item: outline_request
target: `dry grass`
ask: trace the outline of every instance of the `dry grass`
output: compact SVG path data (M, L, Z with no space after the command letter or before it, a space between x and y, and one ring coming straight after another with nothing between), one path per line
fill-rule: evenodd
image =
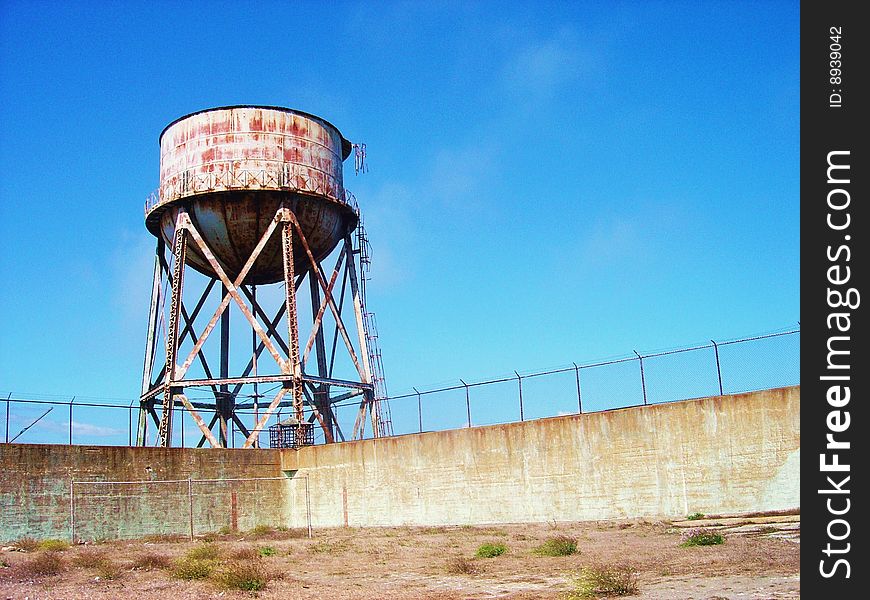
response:
M192 548L186 552L185 557L192 560L217 560L221 555L221 550L219 546L212 542L206 542Z
M237 560L224 563L215 568L211 578L218 586L224 589L238 590L254 592L263 590L266 586L269 578L262 564L257 560Z
M131 566L135 570L149 571L167 569L172 566L172 561L166 554L151 552L147 552L138 555L134 558Z
M762 588L780 599L799 598L799 544L779 538L729 532L727 543L709 548L680 549L680 532L663 523L636 523L622 529L619 522L559 523L555 530L544 524L521 524L482 528L435 527L339 528L318 530L317 539L241 541L242 535L219 537L211 545L200 541L158 545L140 540L117 540L103 546L77 546L64 552L0 553L12 567L0 570L0 598L64 598L68 600L117 600L121 598L215 598L223 591L226 598L266 597L317 600L324 598L436 600L495 597L513 600L563 600L569 591L576 600L583 590L571 585L565 574L587 565L618 565L629 556L641 590L661 600L710 597L709 577L721 578L732 596L751 595ZM541 544L559 536L575 539L584 554L556 558L541 558L534 553ZM37 575L22 567L34 557L50 554L61 560L59 576ZM476 549L483 543L505 543L507 552L495 559L474 559ZM259 547L274 546L276 555L260 559ZM105 573L100 571L101 555L114 561ZM601 594L624 593L611 586L598 588ZM121 566L118 583L105 578L118 576L111 567ZM264 591L242 589L262 586L267 581ZM500 537L495 531L507 531L508 537ZM282 582L281 573L294 574ZM269 535L282 536L288 532L276 531Z
M194 559L187 557L182 557L174 562L172 566L171 574L173 578L190 581L191 580L205 579L211 574L214 569L216 563L212 560Z
M26 552L33 552L37 550L39 546L39 542L33 538L29 537L24 537L17 540L14 544L14 546Z
M259 558L261 554L258 548L254 546L244 546L235 549L229 554L229 558L237 560L249 560Z
M32 558L21 565L19 574L25 578L32 578L34 579L49 576L56 575L66 570L66 565L56 552L39 552Z
M171 544L189 541L187 537L179 534L152 534L143 537L142 541L147 543L164 544Z
M84 549L72 558L72 563L75 567L89 569L93 569L97 567L107 560L106 554L105 550Z
M583 600L602 597L616 597L633 595L639 592L638 578L633 567L626 565L607 565L603 566L585 566L572 581L573 588L566 596L567 600Z
M483 570L479 563L465 557L458 556L449 560L446 564L446 571L451 574L479 574Z

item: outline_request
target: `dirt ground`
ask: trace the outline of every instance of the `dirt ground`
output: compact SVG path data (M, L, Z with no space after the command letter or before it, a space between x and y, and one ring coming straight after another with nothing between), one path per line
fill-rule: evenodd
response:
M422 599L449 600L495 598L518 600L565 598L572 587L572 576L586 565L630 565L637 577L640 592L632 597L653 600L740 600L799 599L799 516L768 519L734 519L672 523L639 521L533 524L478 527L384 528L315 530L313 540L300 531L216 535L196 540L151 539L78 545L56 553L61 560L60 574L35 576L31 562L46 550L24 552L6 547L0 554L0 598L33 600L142 598L168 599L259 598L263 600L340 598L365 600L384 599ZM211 539L225 558L246 549L272 548L274 555L251 559L272 575L264 590L257 592L227 591L209 579L190 581L173 578L171 568L135 568L145 554L158 554L174 560ZM681 547L682 535L690 527L711 527L726 536L724 545ZM576 555L553 557L535 555L534 548L555 535L577 539ZM111 579L99 576L100 571L82 565L81 555L102 551L117 571ZM494 558L474 558L478 546L488 542L505 544L507 552ZM455 558L471 558L472 574L455 573Z

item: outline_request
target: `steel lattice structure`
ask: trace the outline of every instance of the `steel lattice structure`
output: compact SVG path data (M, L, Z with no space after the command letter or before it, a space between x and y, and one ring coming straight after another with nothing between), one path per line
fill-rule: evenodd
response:
M344 438L332 408L335 403L362 395L353 438L364 437L367 420L375 437L385 433L379 396L373 375L363 284L358 277L357 258L368 260L366 250L354 247L352 233L359 221L358 206L341 184L341 165L351 146L330 123L302 112L272 107L229 107L188 115L168 126L161 137L161 190L146 203L146 224L157 239L137 438L137 445L147 445L149 424L156 426L156 445L171 446L175 410L187 410L203 435L199 446L227 447L234 426L245 436L244 448L255 446L264 427L278 409L290 407L297 445L311 441L310 426L319 426L327 443ZM230 306L242 314L252 342L250 360L242 372L230 373ZM304 348L301 343L297 293L307 281L310 293L312 321ZM283 303L274 315L267 314L256 293L264 284L282 287ZM185 298L185 273L193 268L208 278L201 293ZM336 352L344 352L354 366L354 378L334 377ZM259 385L274 384L279 387L259 414ZM355 323L347 327L342 317L348 284ZM207 387L215 400L189 399L186 388ZM236 413L236 408L256 407L254 422L247 426ZM216 305L203 330L197 334L196 321L207 305ZM328 359L324 332L327 313L335 326ZM208 353L206 342L217 328L221 340L217 352ZM236 403L244 386L253 386L252 404ZM258 359L267 353L273 373L266 374ZM329 278L322 263L330 256L337 257ZM204 377L191 376L193 363L201 367ZM199 412L215 411L208 424ZM217 377L211 367L216 359L220 362ZM315 362L316 375L305 368ZM183 343L193 346L180 353ZM214 290L221 290L216 304ZM166 357L159 369L159 356ZM363 232L356 239L365 242Z

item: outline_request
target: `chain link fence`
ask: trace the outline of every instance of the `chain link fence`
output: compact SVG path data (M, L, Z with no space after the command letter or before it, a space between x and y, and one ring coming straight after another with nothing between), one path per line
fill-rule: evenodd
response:
M147 536L182 536L191 539L202 533L250 531L259 528L286 530L294 524L301 534L311 538L312 530L308 477L261 477L254 478L115 481L69 481L69 535L72 543L83 540L117 539ZM286 497L292 495L301 500L301 507L292 502L295 515L284 514L280 508L287 504Z
M610 360L570 365L542 372L518 372L498 378L478 381L461 379L439 388L416 388L389 398L394 435L521 421L570 414L593 412L795 385L800 381L800 329L795 329L653 353L636 353ZM4 442L128 445L135 444L138 402L134 400L101 401L85 398L67 398L8 394L0 398L1 422L5 424ZM201 442L201 433L182 409L173 445L191 447ZM359 397L333 405L340 428L349 436L359 409ZM254 419L252 410L237 409L236 413L245 423ZM231 447L241 433L230 431ZM260 440L262 448L269 445L266 432ZM318 428L316 442L323 442L322 431ZM211 416L207 410L199 411L206 419Z

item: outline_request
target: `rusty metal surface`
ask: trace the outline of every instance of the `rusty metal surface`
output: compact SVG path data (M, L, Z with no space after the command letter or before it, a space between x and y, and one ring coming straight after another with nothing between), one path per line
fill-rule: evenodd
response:
M160 184L158 192L146 205L146 225L153 234L171 242L173 238L177 210L184 204L193 223L230 279L236 278L282 202L291 208L299 221L316 259L323 259L357 225L358 213L355 202L343 189L342 163L350 146L334 126L313 115L275 107L230 107L203 111L182 118L169 125L161 135ZM258 263L245 280L249 284L275 283L284 277L280 241L275 239L265 248ZM206 275L216 276L213 268L198 248L190 247L186 263ZM304 262L306 257L302 248L294 248L295 258Z

